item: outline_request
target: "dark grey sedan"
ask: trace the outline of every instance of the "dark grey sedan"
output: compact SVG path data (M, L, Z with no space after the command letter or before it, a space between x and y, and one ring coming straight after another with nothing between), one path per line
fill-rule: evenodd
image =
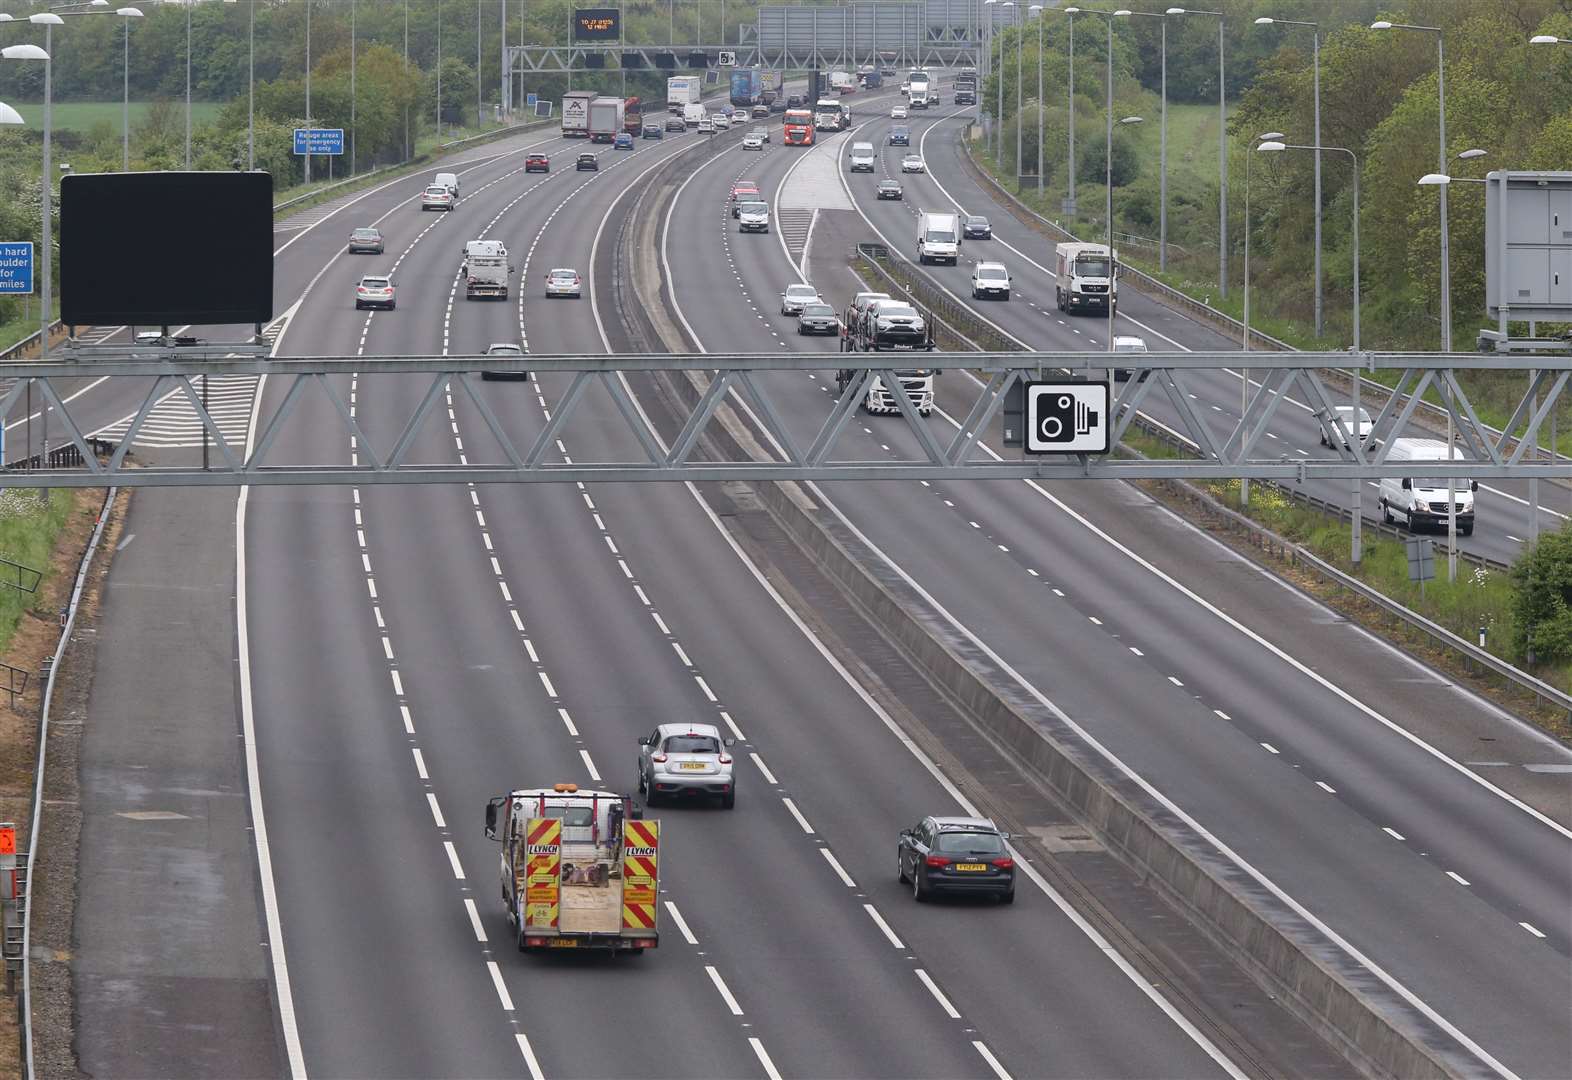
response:
M805 305L798 317L798 331L799 335L818 334L837 334L840 328L840 323L833 307L826 303L816 302Z
M1009 834L1001 832L989 819L969 817L944 817L928 816L914 826L901 832L898 845L898 874L900 882L912 884L914 897L919 903L929 900L935 892L978 893L996 896L1002 904L1012 903L1015 896L1015 864L1006 843Z

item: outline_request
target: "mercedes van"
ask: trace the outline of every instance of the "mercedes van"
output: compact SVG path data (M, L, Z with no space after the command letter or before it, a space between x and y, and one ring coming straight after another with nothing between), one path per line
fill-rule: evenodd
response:
M1446 528L1448 520L1448 479L1443 475L1424 475L1414 478L1381 478L1379 500L1383 521L1392 525L1400 517L1411 533L1422 527ZM1452 446L1449 456L1447 444L1441 440L1418 438L1399 438L1394 441L1386 460L1390 463L1434 461L1440 463L1435 473L1444 474L1446 460L1463 460L1462 450ZM1458 479L1453 483L1457 529L1460 535L1471 535L1474 524L1474 494L1478 488L1477 482Z

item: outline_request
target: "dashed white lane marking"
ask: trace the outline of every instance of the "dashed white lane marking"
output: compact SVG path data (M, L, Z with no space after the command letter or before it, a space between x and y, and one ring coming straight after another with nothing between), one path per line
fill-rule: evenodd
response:
M1399 841L1403 841L1407 838L1390 827L1382 827L1382 831L1383 831Z
M412 752L416 766L418 775L422 780L429 780L429 775L426 767L421 749L417 747L412 749Z
M602 782L602 778L595 766L588 751L580 748L579 753L584 764L592 779L598 783Z
M532 1080L544 1080L544 1074L532 1049L527 1036L523 1033L517 1033L516 1038L520 1051L524 1058Z
M1175 676L1170 675L1167 680L1177 687L1183 687L1184 683Z
M697 946L699 942L691 930L674 902L667 900L665 905L673 921L688 944Z
M515 1011L515 1006L504 982L497 961L486 961L487 967L504 1011L511 1012Z
M759 1038L749 1037L748 1041L766 1074L769 1080L783 1080Z
M985 1044L979 1040L973 1040L972 1045L985 1060L998 1080L1011 1080L1010 1075Z
M783 797L782 802L806 834L812 835L814 831L808 821L794 803L789 797Z
M750 752L750 756L756 766L764 777L767 783L774 785L778 785L778 781L771 771L767 768L759 754L755 752Z
M716 968L710 965L706 965L704 969L733 1016L744 1016L744 1012Z
M1447 876L1455 881L1459 884L1468 887L1471 883L1460 875L1453 871L1447 870L1445 872Z
M1543 939L1547 936L1542 932L1532 925L1525 921L1520 921L1519 925L1537 938Z
M1220 709L1214 709L1213 712L1220 718L1226 721L1231 720L1231 717L1225 712Z
M429 807L437 828L445 831L446 825L436 795L428 791L426 795Z
M819 848L820 852L846 887L855 888L855 882L828 848Z
M1277 755L1281 752L1271 744L1263 742L1260 745L1271 754Z
M955 1008L951 1002L925 970L920 968L914 970L916 975L951 1019L961 1020L961 1015Z
M1317 780L1314 784L1329 794L1336 794L1336 790L1324 781Z
M463 901L477 941L483 944L489 940L478 913L475 901L471 898L466 897Z
M1103 624L1101 620L1094 616L1088 616L1089 621L1095 625L1101 626Z
M444 841L444 847L450 862L452 870L456 879L461 880L466 880L466 876L452 841Z
M1144 653L1137 647L1133 646L1129 646L1129 650L1135 655L1139 657L1144 656Z
M892 946L898 949L904 949L905 945L872 904L864 904L863 908L878 927Z

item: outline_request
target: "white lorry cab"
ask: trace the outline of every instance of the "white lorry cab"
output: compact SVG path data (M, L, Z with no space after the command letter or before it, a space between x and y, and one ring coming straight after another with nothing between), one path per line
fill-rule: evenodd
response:
M917 251L920 263L947 262L954 266L958 262L961 230L959 215L952 213L924 213L919 214L917 230Z
M1117 309L1116 251L1111 253L1107 245L1074 242L1056 244L1056 304L1061 312L1072 313L1090 310L1108 311L1110 305Z
M1440 440L1421 438L1399 438L1394 440L1386 459L1388 463L1433 461L1440 464L1435 475L1412 478L1381 478L1379 499L1384 523L1391 524L1400 517L1411 532L1423 526L1446 529L1449 516L1446 461L1465 459L1462 451ZM1458 534L1471 535L1474 524L1474 495L1478 487L1477 481L1458 479L1452 483Z
M575 948L638 952L658 945L660 822L638 817L633 799L617 793L560 783L548 788L522 789L488 800L485 835L501 842L501 891L508 924L515 931L519 950Z

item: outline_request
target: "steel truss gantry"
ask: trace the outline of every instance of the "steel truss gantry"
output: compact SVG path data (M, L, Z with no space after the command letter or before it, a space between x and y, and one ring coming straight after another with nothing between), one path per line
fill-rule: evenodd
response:
M1118 354L1131 377L1116 384L1111 441L1117 444L1144 403L1166 397L1196 454L1175 459L990 454L978 444L1017 384L1042 377L1106 377L1105 353L749 354L532 355L518 360L479 356L240 358L215 347L181 349L179 359L98 358L0 364L0 416L10 416L28 385L83 456L81 466L5 470L5 486L196 486L599 481L1240 478L1293 480L1433 476L1437 463L1387 460L1394 434L1433 435L1410 426L1421 398L1431 392L1449 413L1466 459L1446 470L1459 479L1572 477L1572 461L1529 453L1572 375L1572 355L1538 355L1532 375L1515 360L1476 354L1214 353ZM112 454L96 455L56 383L69 378L139 380L146 386L134 419ZM127 450L156 404L181 396L209 434L211 464L126 463ZM497 419L498 396L480 387L478 372L525 370L559 394L540 428L518 442ZM203 405L196 383L200 375L263 375L253 429L244 446L230 444ZM1353 367L1397 383L1379 399L1374 435L1365 445L1352 439L1334 408L1347 400L1327 387L1327 370ZM1309 406L1333 445L1324 457L1258 451L1275 413L1290 394ZM873 377L893 393L900 415L874 420L893 456L874 460L838 455L837 448ZM1523 394L1503 432L1482 425L1458 377L1462 371L1522 371ZM1218 425L1190 396L1195 377L1225 369L1234 377L1246 359L1256 386L1240 422ZM381 439L373 439L346 393L352 372L363 387L392 376L416 381L421 396L408 415L377 417ZM411 460L419 438L448 394L473 420L462 460ZM920 366L937 372L948 400L970 400L964 416L921 417L893 371ZM662 395L663 407L678 412L668 439L653 427L627 379L660 371L690 385L690 393ZM844 390L815 396L817 424L787 424L779 405L781 375L832 383L844 374ZM724 409L727 425L745 424L770 456L756 460L718 460L709 455L732 440L704 441ZM616 407L584 422L580 405L594 393L605 393ZM299 461L302 443L342 446L320 461ZM596 458L595 448L615 442L639 447L621 459ZM343 440L299 436L325 424ZM619 439L605 439L608 414L620 417ZM566 438L577 452L570 463L557 447ZM270 464L285 444L292 462ZM685 416L673 400L697 399Z
M653 71L671 75L693 74L706 69L690 69L687 58L694 54L705 54L713 64L720 51L734 52L739 67L772 66L762 61L758 49L751 44L713 45L622 45L613 44L506 46L508 67L512 74L553 73L617 72L623 69L621 56L637 57L636 65L627 67L629 71ZM656 57L675 56L677 61L674 67L661 67ZM585 58L591 55L602 57L605 62L599 67L591 67Z

